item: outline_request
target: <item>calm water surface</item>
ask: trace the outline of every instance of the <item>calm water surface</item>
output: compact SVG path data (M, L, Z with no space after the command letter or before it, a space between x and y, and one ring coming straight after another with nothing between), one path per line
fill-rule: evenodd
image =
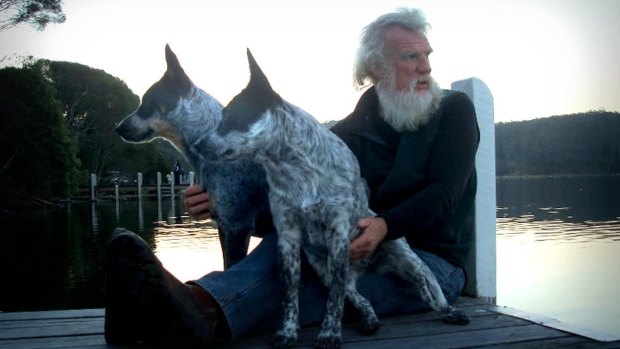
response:
M556 178L499 179L497 183L497 274L498 304L551 317L574 325L603 331L620 336L620 281L617 270L620 264L620 177L560 177ZM0 311L38 310L103 307L103 265L105 244L115 226L123 226L141 235L153 248L166 267L182 281L198 278L208 272L222 269L221 253L216 231L212 225L192 222L181 214L184 210L178 199L173 206L171 201L144 200L115 202L103 201L96 204L80 203L60 209L38 210L21 214L0 215L0 276Z
M609 333L620 337L620 281L618 270L620 263L620 177L557 177L533 179L506 179L497 181L497 278L498 304L552 317L564 322Z

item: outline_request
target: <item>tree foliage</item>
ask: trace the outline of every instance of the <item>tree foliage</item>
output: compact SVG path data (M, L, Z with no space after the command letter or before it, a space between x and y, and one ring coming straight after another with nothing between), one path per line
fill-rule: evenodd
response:
M12 199L17 194L47 198L51 196L67 196L77 189L79 162L76 157L77 147L65 126L61 107L56 98L56 92L52 83L44 74L41 65L34 63L21 68L5 68L0 70L0 175L2 199Z
M66 19L62 9L62 0L0 0L0 30L11 28L17 26L22 23L28 23L38 30L42 30L50 23L64 23Z
M595 111L584 113L558 116L518 122L500 123L496 125L496 145L497 175L538 175L561 174L601 174L620 173L620 112Z
M78 156L82 163L83 176L94 173L101 177L110 171L118 171L127 176L132 176L142 171L146 177L154 177L155 172L168 170L166 162L152 143L137 145L125 143L115 131L116 123L139 106L139 98L127 86L123 81L100 70L76 63L46 61L50 78L54 81L65 118L66 125L79 145Z
M0 69L0 183L0 206L11 206L15 199L37 197L45 199L70 196L80 185L87 185L90 172L100 177L110 171L127 178L135 178L136 172L143 172L147 183L155 180L155 172L169 172L171 159L164 159L158 145L154 143L136 145L123 142L115 131L115 125L138 106L139 100L122 81L102 71L75 63L40 60L26 62L22 68L11 67Z

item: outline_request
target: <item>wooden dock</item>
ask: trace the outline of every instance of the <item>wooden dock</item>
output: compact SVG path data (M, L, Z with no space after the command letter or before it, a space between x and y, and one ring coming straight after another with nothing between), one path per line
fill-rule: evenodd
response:
M599 341L550 327L509 314L503 309L480 299L462 297L457 305L466 311L472 320L470 324L463 326L445 324L432 312L382 319L383 326L375 336L361 336L354 325L345 325L343 329L343 348L381 348L385 349L422 348L613 348L620 348L620 341ZM106 345L103 334L104 309L75 310L13 313L0 313L0 348L6 349L37 348L119 348ZM271 333L266 335L242 338L229 347L237 349L260 348L269 348ZM310 348L317 333L317 328L302 329L296 348Z
M111 186L95 187L95 195L98 200L112 200L116 199L116 188ZM138 198L138 187L126 185L127 186L119 186L118 191L119 199L124 200L134 200ZM158 195L158 189L156 185L145 185L141 187L141 197L148 199L157 199ZM70 199L83 201L92 199L91 198L90 188L86 187L80 187L75 195ZM161 186L159 194L163 198L169 199L171 191L170 186ZM174 186L175 196L177 196L185 190L189 186L185 184Z

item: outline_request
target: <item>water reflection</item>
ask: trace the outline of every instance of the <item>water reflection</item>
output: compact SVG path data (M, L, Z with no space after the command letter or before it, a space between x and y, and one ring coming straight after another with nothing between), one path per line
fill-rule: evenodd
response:
M603 331L620 337L620 327L617 320L620 316L620 304L614 300L620 292L620 280L617 276L617 267L620 263L620 198L617 194L620 187L620 177L574 177L516 179L498 180L497 241L497 280L498 304L552 317L575 326Z
M525 233L529 233L534 234L534 241L554 241L558 243L585 243L595 241L600 241L615 242L620 241L620 219L616 219L604 221L596 221L590 220L582 222L567 222L561 218L557 218L550 220L539 220L535 215L524 215L517 217L507 217L497 218L497 235L502 238L508 238L517 237Z
M542 178L521 178L498 180L497 236L501 238L510 238L527 232L535 235L535 241L556 241L560 243L583 243L593 241L604 241L613 242L620 241L620 199L617 194L620 190L620 176L607 176L605 177L564 177Z
M167 221L156 222L154 238L155 253L169 271L182 281L195 280L213 271L223 270L223 259L216 225L212 221L200 222L193 222L186 216L176 217L170 216ZM261 240L253 237L250 241L250 250L254 248Z
M98 233L99 231L99 219L96 207L96 203L95 202L91 202L91 229L93 233ZM71 207L71 205L68 206Z

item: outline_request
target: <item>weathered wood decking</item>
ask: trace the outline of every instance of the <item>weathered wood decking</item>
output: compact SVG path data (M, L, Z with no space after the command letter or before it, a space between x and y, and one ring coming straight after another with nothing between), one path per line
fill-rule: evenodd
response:
M457 304L471 316L472 322L464 327L444 324L433 312L382 319L383 327L375 336L362 336L358 334L355 325L346 325L343 331L343 349L350 348L483 348L620 348L620 341L602 342L544 326L521 318L508 315L501 308L475 298L461 298ZM106 345L103 335L103 309L86 309L80 310L13 313L0 313L0 348L6 349L29 348L116 348ZM268 348L271 335L267 335L243 338L230 347L236 349L259 348ZM311 348L317 329L309 328L301 331L297 348Z

